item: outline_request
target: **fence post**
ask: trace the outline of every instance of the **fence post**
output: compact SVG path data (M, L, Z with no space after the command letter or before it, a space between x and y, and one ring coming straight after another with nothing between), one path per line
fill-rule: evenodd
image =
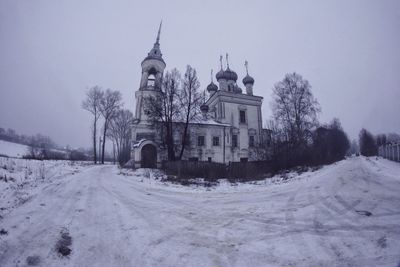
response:
M386 147L386 159L390 159L390 148L388 144Z
M393 162L394 158L394 148L393 150L394 147L391 143L391 159Z
M398 160L400 163L400 144L397 144Z
M394 146L390 145L390 148L389 153L390 151L389 158L391 160L393 160L393 147Z

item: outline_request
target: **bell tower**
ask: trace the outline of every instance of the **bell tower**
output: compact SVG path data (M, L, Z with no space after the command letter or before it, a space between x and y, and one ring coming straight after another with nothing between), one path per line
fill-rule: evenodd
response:
M142 70L141 79L139 89L135 94L136 104L135 117L138 122L147 120L147 117L144 111L144 98L149 96L158 94L161 90L161 86L163 74L166 64L162 57L162 54L160 48L160 38L162 23L161 21L157 34L156 41L148 54L141 64Z

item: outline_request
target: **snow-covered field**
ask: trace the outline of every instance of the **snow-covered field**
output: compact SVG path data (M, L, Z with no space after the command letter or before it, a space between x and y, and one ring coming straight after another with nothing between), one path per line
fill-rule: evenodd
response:
M16 157L21 158L28 153L28 146L20 144L9 142L2 140L0 140L0 155L11 157Z
M61 179L67 175L72 175L83 169L88 163L64 161L46 160L48 161L31 160L11 158L0 157L0 219L11 210L26 202L36 194L41 193L44 185L54 183Z
M17 158L22 158L22 157L30 154L30 147L26 145L0 140L0 157L3 156ZM65 156L65 158L68 158L68 152L63 150L57 149L51 149L48 151L57 153Z
M23 204L7 208L0 219L0 266L24 266L28 265L47 266L399 266L400 259L400 164L381 159L357 157L345 160L313 172L304 173L299 176L290 175L291 179L283 180L279 177L253 184L230 185L226 183L213 188L188 187L155 181L156 173L146 170L139 170L134 172L120 171L114 166L57 166L61 174L37 181L33 178L24 186L30 197ZM69 256L60 256L60 245L68 252ZM0 199L0 208L5 205L2 188ZM28 184L36 184L35 190L30 191Z

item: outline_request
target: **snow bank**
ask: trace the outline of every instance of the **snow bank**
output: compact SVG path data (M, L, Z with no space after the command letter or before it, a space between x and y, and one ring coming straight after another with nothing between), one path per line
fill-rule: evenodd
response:
M37 189L40 185L53 182L62 176L74 174L80 171L88 163L64 161L47 160L45 161L21 159L0 157L0 217L14 208L24 203L32 197L36 193Z
M200 193L209 192L236 192L259 191L265 190L265 187L268 187L272 185L276 185L285 184L289 182L297 182L319 174L324 171L326 167L319 168L321 169L311 168L307 171L299 173L295 171L292 171L275 175L275 176L266 178L262 180L258 180L249 182L238 182L232 183L225 179L221 179L217 182L213 183L206 183L203 178L191 179L192 183L185 185L168 181L166 176L161 170L141 168L135 170L127 169L120 169L117 173L126 177L138 183L141 183L145 186L156 188L164 188L175 191Z

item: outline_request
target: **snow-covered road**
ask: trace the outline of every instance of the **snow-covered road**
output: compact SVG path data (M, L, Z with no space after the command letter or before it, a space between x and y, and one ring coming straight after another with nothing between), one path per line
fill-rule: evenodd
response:
M92 166L77 174L68 176L53 183L44 185L41 193L8 214L0 222L0 228L7 230L8 234L0 235L0 266L24 266L28 265L53 266L397 266L400 262L400 164L379 159L352 158L307 174L300 179L273 185L236 186L229 190L214 189L210 190L167 186L160 183L150 184L141 181L144 177L120 175L118 169L112 166ZM71 254L66 257L59 256L55 248L63 233L67 233L72 237Z

